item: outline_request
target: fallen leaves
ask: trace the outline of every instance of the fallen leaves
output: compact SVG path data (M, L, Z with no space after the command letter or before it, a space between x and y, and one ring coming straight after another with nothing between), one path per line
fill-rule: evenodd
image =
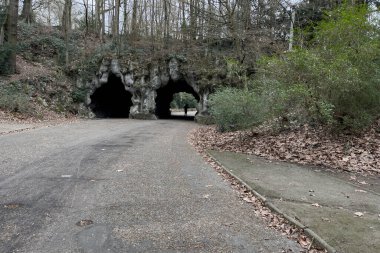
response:
M355 212L355 214L354 212L355 216L361 217L364 216L364 213L360 212Z
M329 222L330 222L332 221L328 218L326 218L322 217L322 221Z
M256 199L255 197L247 197L249 196L245 197L244 196L243 200L248 203L253 203L257 200Z
M268 223L268 227L275 229L279 231L285 236L295 241L299 242L302 247L308 252L319 253L325 252L327 251L315 248L312 242L305 234L303 230L291 224L282 216L276 213L271 211L267 206L248 189L228 173L214 160L205 152L207 145L203 145L205 144L197 138L194 138L194 132L189 135L189 141L194 147L202 156L207 162L211 166L215 169L218 174L224 178L224 181L228 182L235 191L243 201L250 205L254 208L254 212L256 216L260 217ZM207 194L202 197L207 199L211 196Z
M304 248L308 248L308 247L310 244L311 243L309 238L305 236L300 236L298 239L299 244Z
M206 194L202 196L202 198L207 199L211 198L210 197L210 195L208 194Z
M258 134L254 134L250 131L240 131L224 133L217 132L215 127L211 126L199 128L191 133L190 140L194 145L203 150L210 149L224 151L238 152L255 155L275 160L294 162L301 164L318 165L351 172L366 174L380 174L380 133L373 128L368 131L360 137L343 135L337 136L330 135L321 129L313 129L305 126L296 130L274 134L266 132ZM352 175L350 180L356 181L356 177ZM360 184L365 184L365 181L361 181Z

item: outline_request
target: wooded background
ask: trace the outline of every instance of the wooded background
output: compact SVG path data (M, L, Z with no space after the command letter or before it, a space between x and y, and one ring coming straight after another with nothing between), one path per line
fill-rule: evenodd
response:
M61 30L68 45L71 29L82 30L86 35L93 34L103 42L110 38L117 41L119 45L123 44L127 39L133 41L143 40L150 43L152 47L159 49L163 46L167 48L174 44L188 45L197 41L208 42L229 43L233 48L237 60L243 62L248 55L256 55L263 51L269 54L293 48L293 28L303 28L321 20L323 12L343 3L339 0L290 1L278 0L125 0L25 0L20 1L12 0L0 0L0 46L6 41L11 45L15 44L17 29L17 21L21 20L29 24L34 22ZM15 72L14 65L15 54L11 52L10 59L10 72ZM377 3L363 0L351 0L350 4ZM68 51L66 57L66 63L70 61ZM207 46L204 50L208 50Z

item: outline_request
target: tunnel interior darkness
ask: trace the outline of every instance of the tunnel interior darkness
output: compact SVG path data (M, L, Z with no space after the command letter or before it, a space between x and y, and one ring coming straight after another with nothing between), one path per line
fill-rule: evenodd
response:
M125 90L124 84L122 82L120 78L112 74L111 73L108 79L108 83L103 85L95 91L91 97L91 102L90 107L93 113L99 118L128 118L129 116L130 107L132 106L132 94Z
M174 94L181 92L185 92L193 95L196 100L198 101L200 100L199 96L190 85L189 86L185 80L180 80L176 82L172 80L170 80L168 84L165 86L157 90L156 105L156 109L155 113L157 117L161 119L165 119L172 118L171 116L170 105L174 97Z

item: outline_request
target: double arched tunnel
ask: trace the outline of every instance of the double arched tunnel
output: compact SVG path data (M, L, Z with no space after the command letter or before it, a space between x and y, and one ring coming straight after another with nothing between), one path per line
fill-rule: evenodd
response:
M89 107L97 118L128 118L130 113L130 109L133 104L132 101L132 94L126 90L124 85L120 78L113 74L108 77L108 82L97 88L91 96L90 95L91 101ZM186 81L182 79L175 82L170 79L167 85L156 90L155 108L155 114L158 119L166 119L171 118L170 106L175 93L184 92L193 95L196 100L199 101L200 97Z

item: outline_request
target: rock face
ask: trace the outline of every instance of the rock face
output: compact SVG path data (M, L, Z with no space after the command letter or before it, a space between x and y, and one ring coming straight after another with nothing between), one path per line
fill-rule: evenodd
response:
M94 107L94 94L97 90L105 85L111 85L110 80L115 80L115 77L123 85L125 90L130 93L132 102L130 108L124 108L129 111L129 117L137 119L156 119L161 116L157 114L157 98L158 94L169 93L164 96L169 99L172 98L173 94L179 92L187 92L193 94L198 100L197 112L199 116L204 116L208 115L208 101L209 91L200 88L196 81L194 73L181 69L181 61L176 58L172 58L162 63L152 64L145 67L137 67L134 63L121 64L119 60L115 59L109 60L103 60L98 72L90 85L90 91L87 96L86 105L92 110ZM112 96L106 99L112 100ZM171 102L167 100L167 105Z

